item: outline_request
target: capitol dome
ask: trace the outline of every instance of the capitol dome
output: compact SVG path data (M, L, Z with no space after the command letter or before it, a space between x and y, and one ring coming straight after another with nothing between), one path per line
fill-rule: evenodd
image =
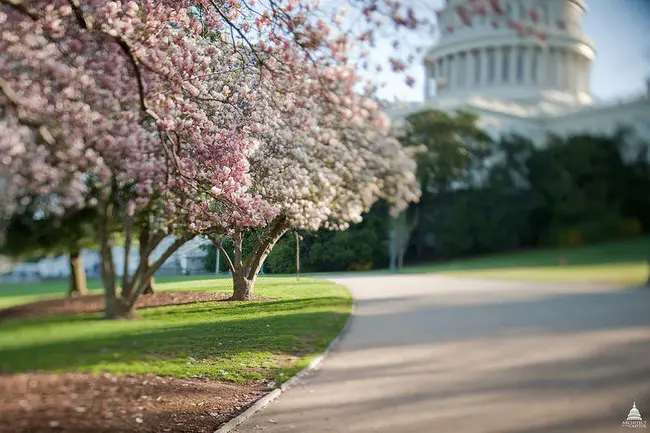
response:
M634 401L633 406L633 407L630 411L627 417L627 421L642 421L642 418L640 413L636 406L635 402Z
M590 87L590 72L595 53L594 44L583 34L581 25L586 8L585 0L447 0L445 6L438 14L439 41L427 54L425 61L425 98L465 100L475 94L484 98L515 102L526 105L549 101L566 106L576 107L593 103Z
M438 109L452 112L462 109L478 115L480 127L493 138L514 133L528 138L540 146L545 144L549 135L568 136L575 134L613 134L622 127L634 130L639 137L650 139L650 80L646 93L614 101L596 101L592 98L590 79L592 63L596 55L594 44L583 32L582 25L587 8L586 0L446 0L443 8L436 12L440 38L426 53L423 64L425 74L423 103L396 103L383 108L397 126L402 124L411 113L428 109Z

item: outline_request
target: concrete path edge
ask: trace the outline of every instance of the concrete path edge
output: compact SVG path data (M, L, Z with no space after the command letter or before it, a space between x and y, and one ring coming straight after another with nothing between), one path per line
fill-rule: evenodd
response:
M348 331L351 325L356 306L356 301L352 297L352 304L348 318L344 326L338 335L330 342L325 351L311 360L308 365L301 370L295 375L280 386L257 400L252 406L214 431L214 433L229 433L253 415L265 407L289 389L295 385L302 379L317 369L330 352Z

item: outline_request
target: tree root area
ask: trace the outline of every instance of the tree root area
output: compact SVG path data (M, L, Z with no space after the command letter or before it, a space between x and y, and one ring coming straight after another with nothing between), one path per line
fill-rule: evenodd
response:
M104 295L87 295L81 297L53 299L33 302L0 310L0 320L12 318L90 313L103 311L105 306ZM136 309L174 305L179 305L200 302L223 301L231 301L231 293L224 293L205 291L164 291L141 296L136 303ZM254 298L253 301L268 300L264 298Z

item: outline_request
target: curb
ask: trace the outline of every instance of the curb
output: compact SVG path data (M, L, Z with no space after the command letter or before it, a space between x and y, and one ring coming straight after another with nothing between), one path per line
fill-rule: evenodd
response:
M340 332L329 344L323 353L312 359L307 366L302 369L298 373L268 394L260 398L250 407L246 410L217 429L212 433L229 433L242 423L276 399L284 392L294 386L302 379L317 369L329 353L340 340L349 330L356 307L356 303L353 298L350 313L344 326Z

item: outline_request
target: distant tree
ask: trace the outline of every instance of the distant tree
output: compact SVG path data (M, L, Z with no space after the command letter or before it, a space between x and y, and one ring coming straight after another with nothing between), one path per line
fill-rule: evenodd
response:
M393 220L391 237L397 268L401 267L410 242L411 235L420 225L422 209L426 207L434 207L450 190L465 189L482 182L485 174L484 162L491 152L491 139L478 125L478 116L466 111L447 112L440 110L426 110L407 117L401 138L402 143L407 146L422 146L424 150L417 154L417 176L422 192L421 202L412 204L406 212Z
M86 278L81 250L86 247L94 246L96 237L95 226L97 215L96 209L86 208L78 210L69 210L61 215L47 213L35 206L29 206L20 214L14 214L10 221L7 231L5 249L8 254L16 258L31 258L65 254L69 255L70 275L70 281L69 296L79 296L87 293Z
M619 139L624 140L621 148L625 163L625 173L626 181L623 189L625 192L625 198L623 206L623 211L626 216L637 218L642 225L644 232L650 232L650 140L646 139L642 139L629 131L619 131Z
M401 140L406 146L423 145L427 150L419 153L416 158L418 165L417 176L423 190L423 194L446 191L458 187L473 185L482 179L478 177L484 173L484 160L492 153L491 139L479 125L479 119L477 115L466 111L447 112L440 110L426 110L407 117L403 135Z
M623 150L626 161L626 167L627 181L625 187L626 197L623 210L626 216L636 217L641 224L644 232L646 233L650 232L650 141L636 136L627 130L627 136L623 146ZM647 285L650 285L650 244L648 247L648 272Z
M540 220L548 227L542 232L541 242L550 243L576 244L604 240L624 235L625 211L629 173L621 152L621 147L624 137L619 134L609 136L577 135L566 138L551 137L547 146L534 154L529 161L529 176L532 192L542 203Z

